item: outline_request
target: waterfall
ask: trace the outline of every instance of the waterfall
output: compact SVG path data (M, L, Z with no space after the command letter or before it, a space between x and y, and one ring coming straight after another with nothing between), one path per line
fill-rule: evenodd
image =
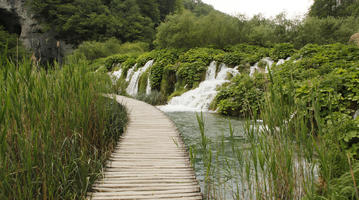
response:
M150 73L148 76L146 90L146 95L150 95L151 93L151 89L152 91L150 83Z
M132 70L131 73L133 73L132 77L129 78L130 80L128 87L127 86L126 91L129 95L133 96L137 95L138 91L138 85L140 76L150 67L152 66L154 61L152 60L151 60L147 62L144 67L140 68L135 72L133 72L135 68L132 68L128 71ZM127 78L126 79L127 81Z
M132 68L128 69L126 78L126 82L129 82L131 78L135 68L137 67L137 64L135 64Z
M203 111L205 112L209 110L210 103L211 103L217 94L217 87L228 81L226 78L229 73L233 75L239 74L236 69L228 68L225 64L221 64L219 67L220 70L216 77L216 73L217 63L213 61L208 68L206 74L206 79L200 83L199 87L186 92L180 96L174 97L171 100L167 105L163 106L158 106L159 109L165 112L175 112L180 111L185 112L183 111L198 112Z
M113 71L115 72L111 73L111 77L114 83L119 79L120 79L121 75L122 75L123 69L119 69L118 71Z
M261 59L259 62L255 63L255 65L250 68L250 74L249 74L252 78L253 76L256 71L260 71L260 70L259 66L258 66L260 62L264 62L266 63L265 72L266 73L268 73L268 68L271 67L274 62L270 58L266 57L266 58Z
M216 76L217 62L213 61L214 62L211 62L206 72L206 76L205 80L214 80Z
M291 57L286 58L288 59L280 59L276 64L276 66L284 64L285 62L291 59Z

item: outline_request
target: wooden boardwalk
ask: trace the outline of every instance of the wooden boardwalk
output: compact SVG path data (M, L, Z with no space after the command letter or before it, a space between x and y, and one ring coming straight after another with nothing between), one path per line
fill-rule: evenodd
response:
M129 122L125 132L110 159L102 178L95 183L92 193L88 194L88 199L99 200L112 200L119 199L123 200L138 199L175 199L198 200L202 199L200 188L189 160L188 154L173 122L163 113L156 108L148 104L129 98L120 96L116 96L116 100L127 108L129 116Z

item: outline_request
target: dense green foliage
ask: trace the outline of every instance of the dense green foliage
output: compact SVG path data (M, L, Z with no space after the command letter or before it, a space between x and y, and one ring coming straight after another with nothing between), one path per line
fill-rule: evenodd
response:
M113 101L101 96L102 92L109 92L109 79L101 74L89 72L87 68L87 63L70 64L54 70L35 70L30 62L24 61L17 65L2 58L0 62L0 177L0 199L84 199L91 185L97 178L100 171L103 167L105 160L110 154L126 122L126 113L124 108Z
M359 51L358 47L337 44L325 46L308 45L299 51L294 58L302 58L296 62L293 60L273 69L273 76L276 81L275 83L276 87L280 87L283 94L288 94L288 82L292 83L295 90L296 101L306 106L307 113L312 111L312 102L314 97L317 103L318 116L324 120L325 124L324 133L335 131L335 138L342 143L344 149L348 149L352 156L357 157L359 152L358 135L358 121L353 121L352 117L357 109L359 109L359 92L358 88L359 82L358 61L359 55ZM337 172L334 174L341 174L341 172Z
M240 36L235 35L242 30L241 22L232 17L213 11L207 15L197 16L189 11L169 16L164 24L163 22L158 28L155 43L158 47L165 48L171 47L180 48L186 48L201 47L211 45L222 48L229 44L235 44L241 41Z
M352 189L353 180L348 177L348 171L351 166L348 163L348 155L354 164L359 159L359 119L353 119L353 115L359 108L359 73L358 68L359 48L351 45L334 44L321 46L317 45L308 45L291 55L292 59L281 65L273 66L268 80L256 85L257 77L251 78L245 75L238 76L232 79L231 83L221 88L214 103L221 113L243 116L245 110L247 115L257 116L258 110L268 127L280 127L293 119L297 121L299 116L304 116L302 124L298 125L287 131L290 137L293 132L299 131L298 134L305 129L306 134L319 135L321 147L316 150L321 152L319 160L321 182L318 185L317 194L336 199L352 199L355 190ZM282 114L285 123L274 120ZM285 47L282 53L288 52ZM357 171L357 164L355 164L355 171ZM248 98L254 96L255 100ZM345 187L340 185L345 183Z
M161 48L176 48L213 47L222 48L239 43L245 43L267 47L271 47L278 43L291 43L296 48L300 48L309 43L328 44L337 42L346 43L351 35L359 30L358 15L359 1L351 0L336 1L316 0L310 10L309 16L301 20L291 20L286 18L285 14L280 14L273 18L267 19L258 14L249 20L241 15L234 17L214 10L212 6L206 4L199 0L158 0L154 1L140 0L93 0L89 1L77 0L69 0L65 2L61 2L54 0L32 0L29 4L35 14L42 23L45 31L51 27L57 33L59 38L73 44L80 44L85 41L104 41L113 37L123 42L144 41Z
M323 18L330 16L335 17L345 17L352 16L359 17L359 2L356 0L315 0L313 5L311 6L310 10L309 15L312 16Z
M236 116L247 117L254 113L258 114L261 106L264 102L264 96L266 81L264 74L256 74L252 79L248 74L244 74L235 77L232 79L230 84L223 87L217 95L214 103L217 105L218 111L223 114Z
M91 61L95 60L95 59L107 57L116 54L131 54L137 55L142 54L147 51L149 50L148 44L142 42L132 43L123 43L123 44L118 40L114 38L110 38L112 39L107 40L104 42L88 41L83 43L73 52L71 56L76 58L79 59L85 59Z
M357 18L353 16L342 18L329 17L323 18L315 17L307 17L301 21L297 20L290 20L286 18L285 14L281 14L272 19L266 19L259 15L249 19L241 17L232 17L212 10L208 15L197 16L189 12L178 13L170 16L158 27L156 37L155 44L161 48L168 47L187 48L213 46L221 48L239 43L245 43L267 47L271 47L278 43L292 43L296 48L300 48L309 43L324 44L329 44L337 42L347 43L351 35L357 32L359 28L359 24Z
M151 41L154 36L156 26L170 13L174 12L181 3L181 1L171 0L158 0L154 1L136 0L69 0L65 1L51 0L31 0L29 4L38 19L43 23L45 30L52 28L56 33L59 38L73 44L79 44L83 41L92 40L101 40L114 37L124 42L137 40L144 41Z
M22 44L22 42L18 40L18 35L14 34L11 34L4 30L0 23L0 56L7 55L7 57L11 59L12 60L21 60L26 54L27 53L25 49Z

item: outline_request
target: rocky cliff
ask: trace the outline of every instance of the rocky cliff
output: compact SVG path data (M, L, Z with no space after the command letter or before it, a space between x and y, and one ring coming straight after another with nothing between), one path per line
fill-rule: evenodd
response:
M66 44L62 41L56 40L54 32L43 32L40 25L34 17L29 8L26 4L26 0L0 0L0 25L4 26L6 30L10 32L19 34L22 41L27 48L31 51L38 61L45 63L55 61L61 62L65 52L70 50L71 46Z

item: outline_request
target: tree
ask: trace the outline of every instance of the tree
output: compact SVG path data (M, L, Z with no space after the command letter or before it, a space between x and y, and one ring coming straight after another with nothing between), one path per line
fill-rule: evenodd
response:
M162 20L170 13L174 12L183 0L31 0L28 4L30 5L36 17L42 24L44 31L52 30L57 33L57 37L73 44L79 44L84 41L91 40L105 40L112 37L119 39L124 42L130 41L144 41L149 42L153 41L155 33L155 27L159 25Z
M199 39L196 34L197 30L196 22L196 18L193 14L188 11L185 11L181 14L175 14L168 17L165 22L161 23L157 30L156 38L155 43L158 47L163 48L173 47L176 48L189 48L199 46Z
M309 14L310 16L315 17L324 18L329 16L336 17L358 16L359 12L359 4L358 0L315 0L313 5L311 6Z

